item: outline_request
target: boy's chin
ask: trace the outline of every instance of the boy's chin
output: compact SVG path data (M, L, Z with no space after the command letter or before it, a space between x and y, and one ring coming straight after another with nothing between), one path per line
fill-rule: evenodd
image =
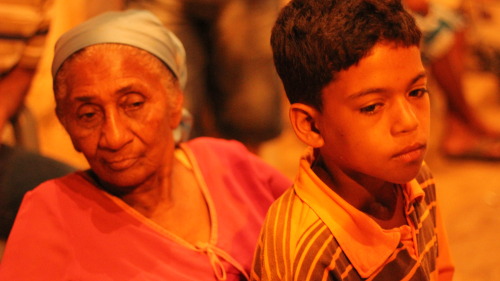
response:
M407 183L416 178L422 166L422 162L421 164L410 167L406 167L397 171L397 172L392 174L389 181L398 184L403 184Z

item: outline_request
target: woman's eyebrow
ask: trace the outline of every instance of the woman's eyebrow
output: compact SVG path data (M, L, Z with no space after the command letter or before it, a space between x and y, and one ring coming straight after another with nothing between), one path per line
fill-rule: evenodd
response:
M82 102L89 102L96 98L93 95L89 94L81 94L83 95L76 96L74 99L74 100ZM115 91L113 95L119 95L130 91L133 89L133 85L131 84L124 86Z
M125 93L131 91L133 89L133 85L131 84L127 84L129 85L124 86L121 88L119 88L116 92L115 90L115 95L117 95Z

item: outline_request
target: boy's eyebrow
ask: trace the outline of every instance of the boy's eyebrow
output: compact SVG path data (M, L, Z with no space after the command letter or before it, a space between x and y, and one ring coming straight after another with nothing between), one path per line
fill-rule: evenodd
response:
M421 79L424 78L428 77L427 76L425 71L423 71L420 73L413 79L412 80L409 84L410 85L414 84L415 83Z
M369 88L352 94L348 96L348 97L349 100L353 100L364 96L370 94L375 93L379 93L384 91L384 89L382 88Z
M383 88L369 88L352 94L348 96L348 99L353 100L369 94L376 93L380 93L385 91L385 89ZM427 72L423 71L417 75L410 81L409 85L411 85L415 83L421 79L426 77L426 73Z

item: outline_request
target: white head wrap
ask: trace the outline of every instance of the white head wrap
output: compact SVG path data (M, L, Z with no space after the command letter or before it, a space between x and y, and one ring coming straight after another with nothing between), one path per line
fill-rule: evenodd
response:
M187 80L186 57L184 48L181 42L173 33L166 29L160 20L149 11L141 10L126 10L124 11L116 11L104 13L88 20L73 28L61 36L56 43L52 68L52 75L55 79L57 72L66 59L76 52L88 46L105 43L114 43L128 45L142 49L154 55L167 65L177 78L183 90Z

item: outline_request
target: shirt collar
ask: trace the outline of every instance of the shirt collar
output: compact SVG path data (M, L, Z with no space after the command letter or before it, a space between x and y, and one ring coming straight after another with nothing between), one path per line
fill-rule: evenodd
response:
M299 171L294 188L297 194L320 218L328 227L346 255L354 267L363 278L367 278L383 265L398 246L401 236L400 231L388 230L384 230L371 218L348 203L333 191L324 183L320 180L310 167L314 160L314 156L313 149L309 147L300 160ZM419 200L424 196L424 192L416 180L413 180L404 186L405 201L410 203L417 199Z

